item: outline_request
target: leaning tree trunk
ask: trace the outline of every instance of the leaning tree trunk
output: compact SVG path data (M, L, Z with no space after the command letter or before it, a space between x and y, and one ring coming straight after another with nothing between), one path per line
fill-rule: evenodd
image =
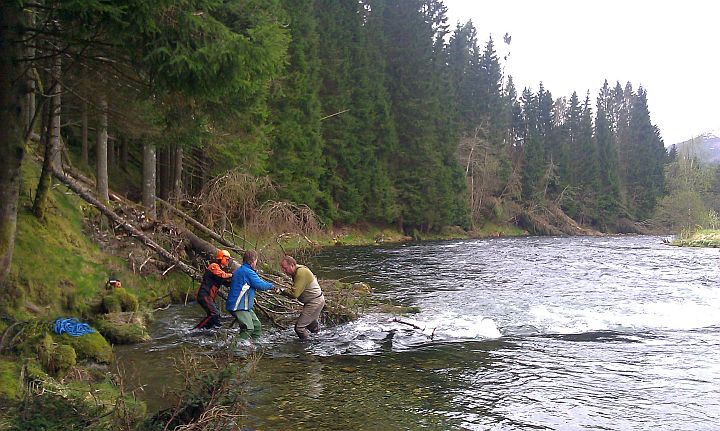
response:
M24 153L24 126L26 115L25 91L22 85L17 85L23 75L25 65L18 60L22 58L24 49L20 41L23 35L19 33L22 22L23 11L19 2L6 2L0 3L0 283L4 282L9 272L13 254L17 220L17 213L21 176L20 171Z
M154 145L145 141L143 148L143 171L142 200L148 217L153 219L157 216L155 199L156 197L156 154Z
M61 170L61 164L59 159L61 144L60 134L61 120L61 90L60 86L61 70L61 57L57 56L53 61L52 84L50 95L50 103L47 136L44 140L45 148L43 164L33 205L33 214L40 219L44 219L47 205L47 201L52 179L52 169Z
M137 238L144 244L159 254L165 260L175 265L184 272L198 280L200 276L194 268L186 264L176 256L166 250L126 220L119 216L106 205L94 197L79 183L63 173L55 170L53 173L58 180L64 184L79 196L99 210L103 214L131 235Z
M96 151L96 176L97 192L98 196L103 203L109 202L108 169L108 136L107 129L108 125L107 106L107 100L105 95L101 95L99 102L99 118L97 134Z

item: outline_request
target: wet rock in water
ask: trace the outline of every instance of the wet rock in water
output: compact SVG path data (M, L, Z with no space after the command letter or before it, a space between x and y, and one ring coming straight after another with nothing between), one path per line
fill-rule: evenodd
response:
M134 344L150 340L143 315L138 313L110 313L100 317L99 319L95 321L95 326L108 340L114 344Z
M368 283L364 282L356 282L358 283L353 283L352 286L353 291L360 293L368 294L372 294L373 292L372 288L371 287Z
M340 368L340 371L346 373L354 373L358 371L358 368L353 366L347 366L349 367L344 367Z

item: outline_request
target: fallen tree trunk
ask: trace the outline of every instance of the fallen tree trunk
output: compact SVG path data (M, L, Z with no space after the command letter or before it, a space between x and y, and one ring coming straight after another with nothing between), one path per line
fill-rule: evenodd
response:
M169 252L141 231L100 201L78 181L59 171L53 169L53 174L57 179L80 197L93 206L132 236L136 237L146 246L154 251L166 261L172 264L198 281L202 278L201 272L184 262L178 257ZM258 310L277 326L287 328L294 322L302 308L302 304L295 299L268 292L257 292L256 303ZM343 296L333 295L326 287L324 290L328 301L324 314L330 317L329 322L341 322L351 320L356 317L357 313L342 304ZM217 252L217 247L186 229L179 228L180 232L185 238L189 247L209 260L214 258ZM258 274L263 278L273 283L275 286L288 288L292 285L286 278L273 274ZM233 262L231 270L237 269L239 262Z
M62 149L65 161L63 168L66 174L73 179L81 183L83 183L87 186L93 188L95 187L95 181L85 176L71 164L67 147L63 142ZM110 190L109 190L109 195L110 199L123 204L123 205L127 205L138 206Z
M61 182L83 199L98 209L103 214L119 225L123 229L133 236L137 238L148 247L157 253L165 260L173 264L189 275L199 281L201 276L196 269L186 264L182 260L170 253L126 220L119 216L95 197L89 191L84 189L77 181L60 172L53 170L53 175Z
M212 230L182 211L178 209L168 202L156 196L156 200L162 204L184 220L219 243L236 251L243 254L244 250L232 242L227 240Z

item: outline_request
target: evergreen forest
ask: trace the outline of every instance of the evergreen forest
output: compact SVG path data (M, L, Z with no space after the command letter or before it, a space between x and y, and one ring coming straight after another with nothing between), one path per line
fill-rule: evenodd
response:
M247 212L265 202L289 202L296 211L310 209L325 226L367 223L394 226L412 236L456 225L467 231L487 223L512 224L535 234L569 233L563 226L587 226L605 232L632 232L640 221L648 219L666 192L664 170L670 160L657 127L652 122L646 89L629 84L602 82L594 92L558 96L538 82L538 88L516 88L497 51L498 43L510 46L511 38L481 40L472 22L451 24L442 0L17 0L3 2L0 20L0 268L3 279L11 264L23 161L37 157L44 169L33 194L35 215L42 219L53 170L72 164L94 180L98 200L108 203L112 189L143 205L149 218L156 217L156 198L200 204L214 183L231 177L251 193L223 197L236 207L236 217L214 223L250 224L254 216Z

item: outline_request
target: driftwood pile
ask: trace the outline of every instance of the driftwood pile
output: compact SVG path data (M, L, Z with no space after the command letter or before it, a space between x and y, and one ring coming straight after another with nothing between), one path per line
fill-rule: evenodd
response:
M112 204L102 203L93 193L93 182L80 174L69 169L65 172L53 171L54 176L72 191L99 211L113 223L113 228L124 230L130 238L136 238L147 248L155 252L167 266L163 275L175 268L187 274L199 283L205 263L216 255L218 249L213 242L230 251L236 256L241 256L244 250L187 214L164 200L157 198L157 202L169 211L165 213L174 217L167 217L162 222L155 220L145 220L143 211L134 203L114 193L110 193ZM369 288L332 281L323 281L322 285L327 301L323 319L329 323L339 323L351 320L358 316L360 308L367 305L367 299L371 293ZM298 301L278 294L259 292L256 298L256 306L258 311L277 326L287 327L296 319L302 307ZM280 287L291 287L289 278L276 274L264 273L262 277Z

